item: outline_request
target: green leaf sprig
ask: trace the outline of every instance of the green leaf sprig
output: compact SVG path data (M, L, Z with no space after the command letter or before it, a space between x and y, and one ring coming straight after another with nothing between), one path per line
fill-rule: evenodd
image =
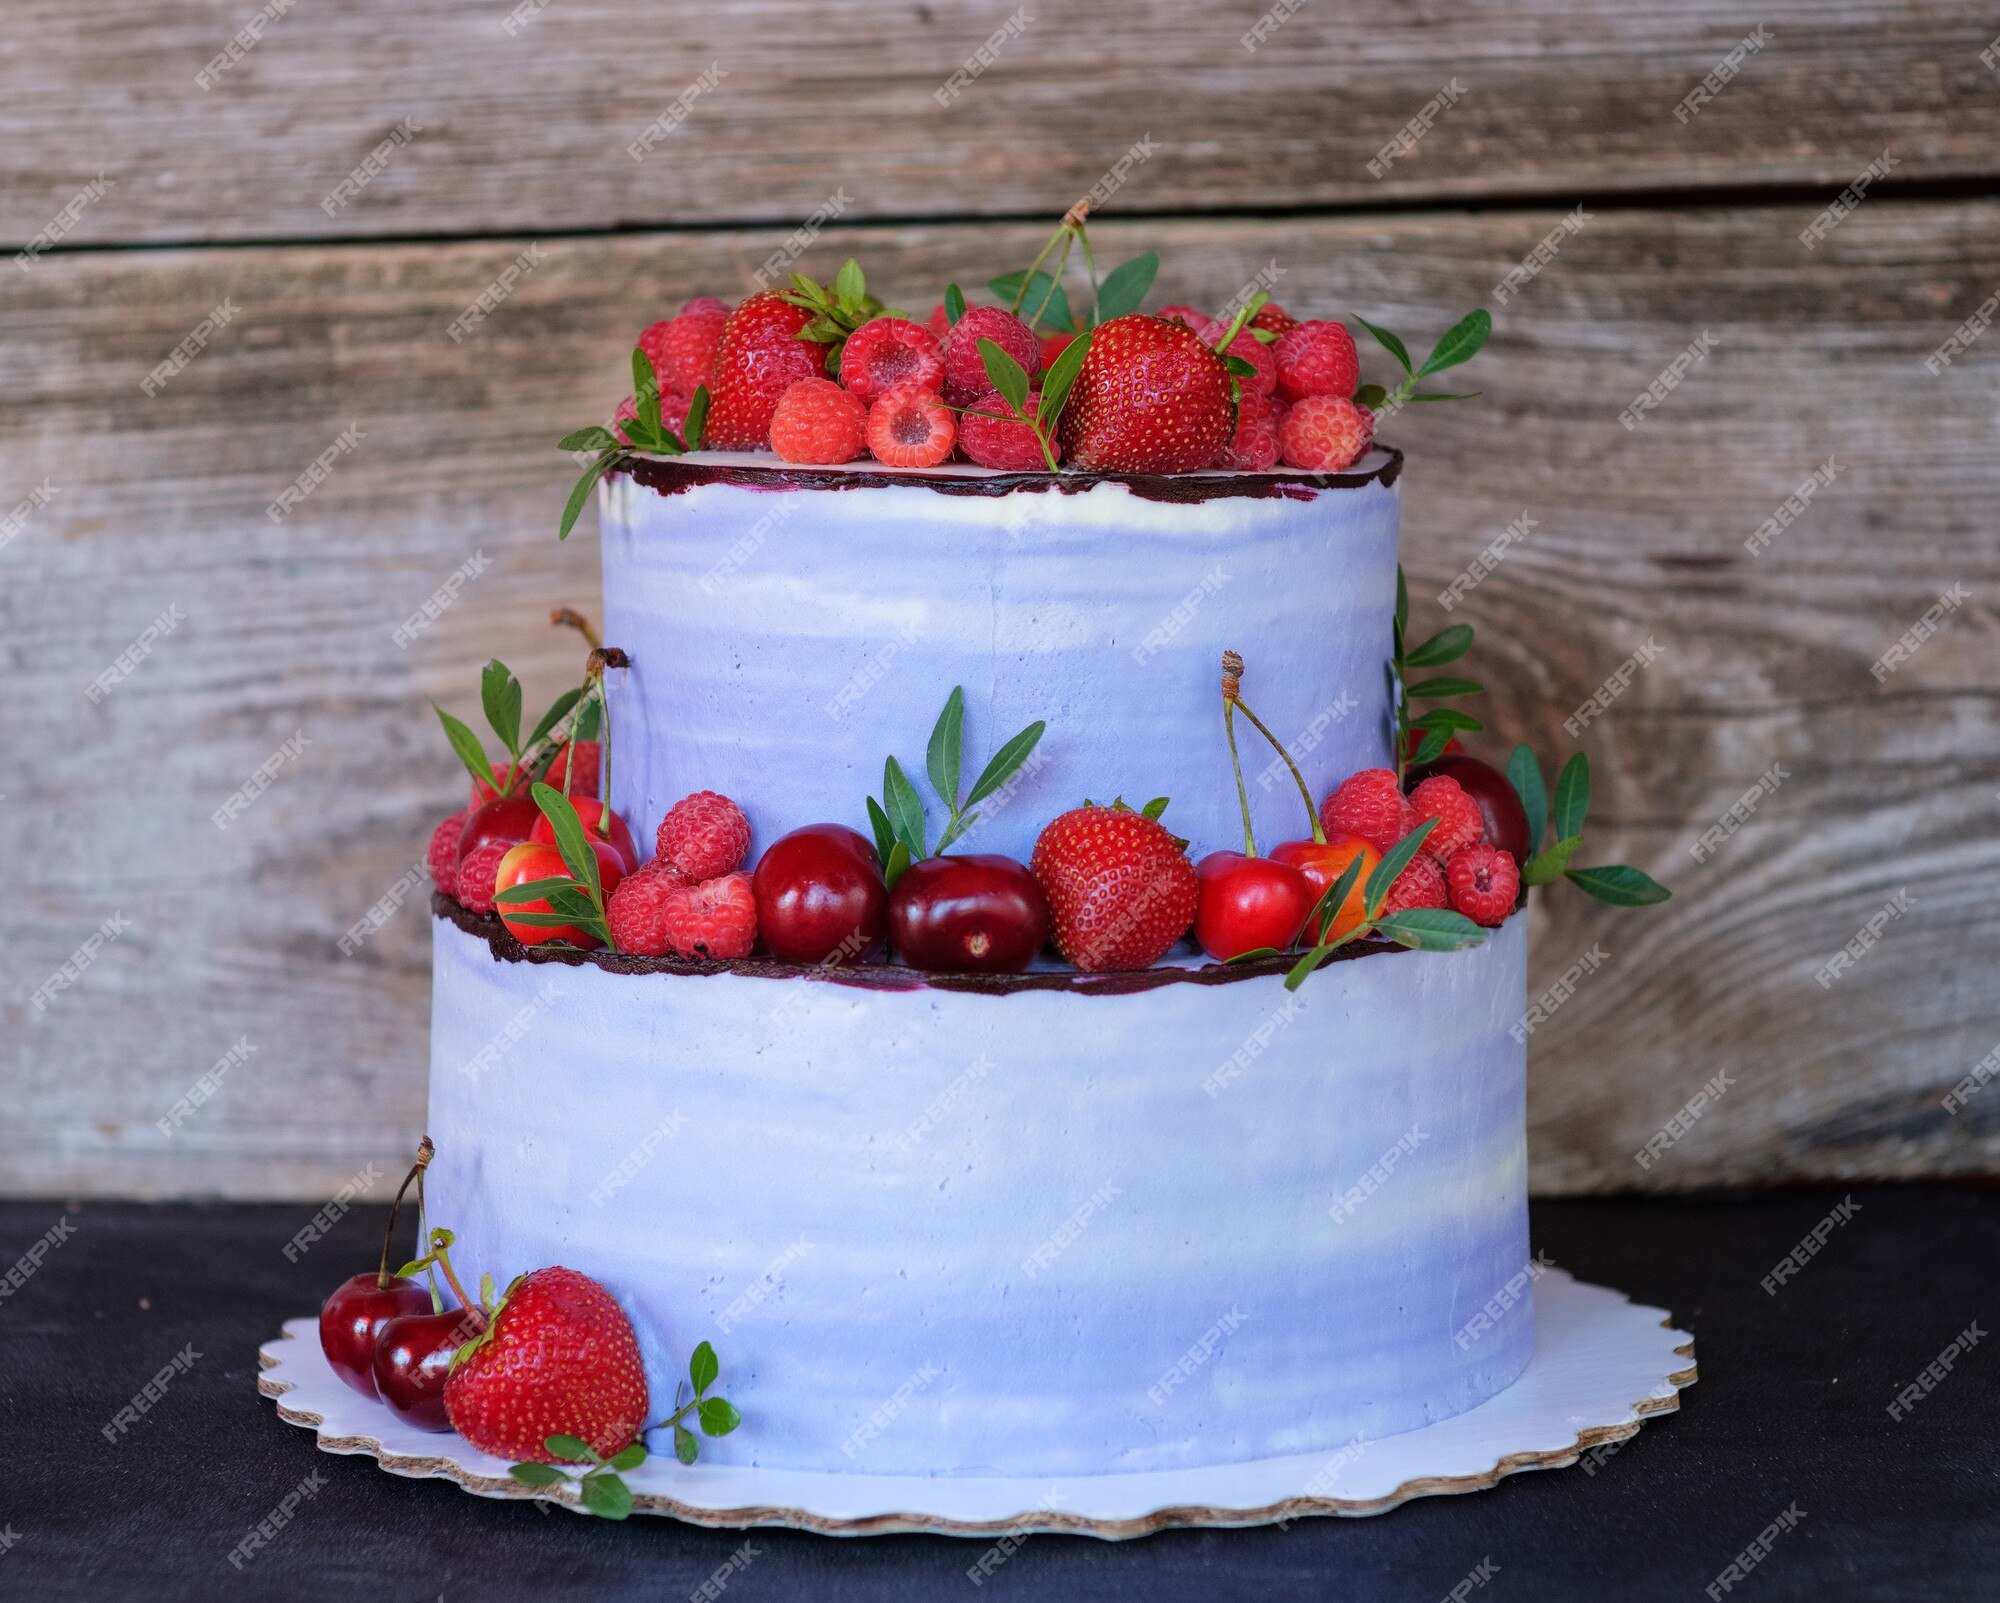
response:
M1473 399L1480 393L1419 392L1418 385L1429 376L1468 361L1484 346L1493 328L1490 313L1481 308L1466 315L1439 339L1421 365L1414 366L1404 342L1390 331L1357 316L1355 320L1395 359L1406 375L1393 392L1377 384L1360 385L1352 399L1378 414L1393 411L1406 403Z
M634 1506L633 1495L621 1474L639 1467L650 1457L645 1446L637 1439L607 1460L587 1443L570 1435L557 1434L546 1437L544 1445L552 1455L570 1462L591 1465L576 1477L553 1465L533 1461L511 1465L508 1476L516 1482L539 1490L575 1483L582 1508L594 1516L612 1520L628 1519Z
M702 1341L691 1355L688 1379L676 1386L676 1410L659 1428L672 1427L676 1458L684 1465L693 1465L699 1456L699 1441L683 1422L692 1411L702 1435L717 1438L730 1434L741 1424L741 1417L737 1409L723 1398L707 1395L719 1376L719 1362L710 1343Z
M583 730L571 715L589 688L588 684L567 690L557 697L524 741L520 735L523 695L519 680L496 658L481 671L481 703L488 724L510 758L496 793L509 795L523 776L539 777L545 773L559 743L555 736L559 725L569 718L568 740L595 738L599 721L594 704L589 710L589 727ZM479 786L495 791L494 768L477 733L432 701L451 748Z
M573 487L559 522L559 538L566 540L596 484L602 477L640 451L673 456L700 448L711 398L706 385L695 388L682 429L678 433L665 425L655 369L643 349L635 348L631 354L636 416L621 423L624 440L612 429L599 424L570 432L557 443L563 451L596 453L593 459Z
M1045 323L1058 331L1081 334L1138 309L1152 285L1160 263L1156 252L1147 252L1116 267L1100 281L1086 228L1092 204L1088 197L1070 208L1031 265L989 280L988 289L1014 313L1024 317L1031 331ZM1061 283L1074 247L1080 250L1092 288L1088 315L1078 318Z
M1439 821L1429 818L1383 855L1363 885L1363 919L1351 929L1331 940L1321 940L1300 957L1286 977L1286 989L1295 990L1340 948L1370 936L1391 940L1413 949L1436 951L1461 950L1481 944L1492 932L1450 909L1413 909L1386 915L1382 909L1395 882ZM1323 894L1308 917L1306 929L1323 929L1352 893L1363 862L1358 852L1334 884Z
M1530 856L1520 872L1524 886L1547 884L1564 877L1595 898L1613 906L1655 905L1670 898L1671 892L1642 871L1624 864L1574 868L1569 865L1581 843L1581 833L1592 795L1588 757L1580 751L1570 757L1559 774L1551 808L1540 760L1527 744L1515 747L1507 766L1508 777L1528 819ZM1554 840L1545 848L1540 844L1553 821Z
M848 258L831 284L821 284L801 272L791 274L792 289L779 292L779 298L812 314L811 319L795 335L800 339L827 347L826 362L828 373L837 378L846 338L870 320L886 314L882 301L867 292L865 276L856 259Z
M530 793L550 825L569 877L551 876L503 889L496 894L495 903L511 909L522 904L545 902L549 911L511 912L512 921L540 928L575 927L587 932L612 951L618 950L605 917L604 894L596 855L589 842L586 829L569 797L546 783L535 782Z
M954 687L933 729L927 746L925 769L932 788L947 810L948 821L935 849L941 854L977 822L979 805L997 793L1026 763L1045 731L1046 723L1038 719L1004 743L961 799L964 696L962 687ZM885 760L883 798L867 797L868 814L887 883L892 887L911 862L933 855L928 845L928 821L923 799L893 754Z
M1033 433L1051 473L1058 470L1057 424L1089 348L1092 333L1077 334L1042 374L1038 391L1030 405L1031 380L1016 359L993 340L981 338L977 345L989 380L1008 407L1008 414L995 420L1020 422ZM972 408L959 408L966 415L995 417Z
M1410 707L1411 698L1454 698L1484 693L1484 685L1460 676L1440 676L1411 682L1411 671L1442 667L1464 656L1474 641L1474 629L1465 623L1451 625L1412 648L1407 646L1408 590L1401 565L1397 569L1397 592L1392 631L1392 658L1387 668L1394 704L1394 738L1395 769L1399 782L1408 766L1420 766L1438 758L1456 733L1481 731L1484 726L1477 718L1456 709L1435 708L1413 717ZM1414 752L1409 748L1412 732L1419 736Z

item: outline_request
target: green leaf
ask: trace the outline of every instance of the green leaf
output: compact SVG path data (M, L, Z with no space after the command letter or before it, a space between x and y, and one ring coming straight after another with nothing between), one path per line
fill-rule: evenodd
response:
M1551 883L1562 876L1580 843L1580 837L1573 836L1559 841L1548 848L1533 855L1521 866L1520 879L1524 885L1533 886Z
M913 861L911 850L907 843L899 839L894 841L883 866L885 886L892 890Z
M575 1462L601 1463L602 1459L588 1443L572 1435L558 1434L545 1438L544 1446L549 1453L559 1459Z
M1653 905L1669 899L1672 893L1642 871L1626 865L1604 865L1567 871L1567 878L1593 897L1614 906L1632 906Z
M1477 732L1485 727L1478 719L1453 709L1433 708L1411 720L1411 727L1424 730L1441 730L1461 732Z
M1368 919L1376 918L1397 878L1421 848L1424 841L1435 828L1438 820L1433 818L1426 820L1385 853L1370 874L1364 887L1364 904Z
M1478 352L1490 336L1492 324L1490 313L1481 308L1470 313L1441 337L1415 376L1420 378L1467 361Z
M510 754L518 757L521 747L519 730L522 708L522 691L520 683L497 658L486 665L481 678L482 705L489 724Z
M897 843L893 828L880 803L872 796L867 798L867 807L871 828L874 834L878 860L886 865L893 847Z
M1278 948L1265 946L1248 950L1225 959L1225 963L1247 963L1281 955Z
M586 1476L580 1484L581 1501L590 1512L598 1517L613 1520L624 1520L632 1513L633 1495L622 1479L614 1474Z
M1074 337L1042 374L1036 416L1043 428L1052 430L1060 415L1089 349L1093 333L1088 331Z
M1170 803L1170 798L1163 796L1151 799L1140 809L1142 816L1154 821L1158 821Z
M1358 386L1353 399L1355 403L1372 411L1379 411L1387 397L1387 390L1380 384L1369 383Z
M594 697L583 706L578 716L575 729L575 739L582 741L586 741L598 738L600 731L600 708L597 699Z
M445 711L433 700L432 704L442 724L448 740L461 761L479 784L491 789L494 783L491 767L478 738L469 727Z
M399 1277L408 1278L413 1278L428 1267L430 1261L428 1257L415 1259L404 1265L395 1272Z
M897 839L909 847L913 859L928 856L926 843L927 822L920 796L894 756L885 761L884 805Z
M838 271L834 284L834 293L839 302L845 307L857 307L863 302L866 292L865 277L856 260L850 257Z
M587 468L574 487L566 504L559 525L559 539L566 539L573 528L585 504L600 478L626 457L627 453L622 447L615 447L604 452Z
M573 431L558 442L558 448L567 451L601 451L618 449L619 442L614 434L601 424Z
M706 385L697 385L691 397L682 432L682 439L687 450L692 451L698 449L703 438L711 401L710 393Z
M1473 643L1474 631L1469 624L1456 624L1444 629L1405 654L1404 665L1413 668L1431 668L1441 666L1463 656Z
M496 892L494 899L498 904L512 905L540 901L559 891L570 889L575 886L575 881L566 877L560 878L550 877L509 887Z
M1412 363L1404 343L1392 332L1357 316L1355 320L1381 345L1391 354L1407 374L1413 372Z
M1397 589L1393 624L1399 638L1407 626L1409 607L1406 576L1399 562L1397 569Z
M598 910L584 887L574 882L565 882L562 886L549 892L546 899L552 912L568 918L574 922L580 922L594 918Z
M662 434L664 427L660 407L660 396L656 374L651 361L643 349L635 348L632 353L632 365L635 405L639 420L656 442Z
M1456 697L1483 693L1484 687L1477 682L1462 678L1441 676L1408 685L1405 695L1435 698Z
M1026 372L1015 359L993 340L981 338L977 344L988 379L1009 404L1016 415L1025 419L1029 382Z
M946 286L944 297L948 327L955 327L965 314L966 308L966 301L960 286L955 283L951 283Z
M995 793L1021 768L1033 751L1046 729L1045 721L1037 720L1005 743L987 765L973 785L965 804L968 809Z
M1421 392L1405 396L1406 403L1414 404L1468 400L1478 398L1484 392Z
M720 1398L705 1398L698 1404L697 1413L703 1433L712 1437L719 1437L728 1434L737 1428L741 1421L740 1415L734 1406Z
M1591 799L1591 778L1588 757L1580 750L1566 762L1558 778L1554 795L1554 826L1557 839L1561 840L1580 835Z
M710 1343L704 1339L691 1354L689 1369L690 1380L697 1395L705 1392L719 1376L719 1361Z
M1255 365L1242 358L1225 354L1222 358L1225 369L1235 377L1254 377L1257 372Z
M1093 320L1096 325L1138 310L1155 279L1159 266L1158 253L1150 251L1121 264L1106 275L1098 290Z
M613 1471L623 1472L637 1468L648 1459L648 1451L641 1440L635 1440L607 1461L607 1467Z
M684 1465L693 1465L699 1456L699 1444L697 1438L684 1425L676 1424L673 1428L675 1452L678 1461Z
M1319 934L1324 932L1324 926L1345 903L1360 875L1363 858L1357 853L1348 863L1341 874L1316 902L1306 922L1306 929ZM1304 972L1309 973L1313 970L1309 968Z
M1452 732L1447 729L1431 729L1421 731L1421 738L1411 754L1410 766L1417 767L1430 763L1442 754L1452 738Z
M564 912L512 912L508 916L512 923L541 928L561 929L575 927L603 938L603 927L593 913L590 917Z
M1030 275L1024 270L1017 270L989 281L988 288L998 298L1013 306L1018 300L1019 316L1031 325L1044 321L1060 331L1074 331L1077 326L1066 292L1060 284L1044 271L1036 270Z
M575 807L567 796L542 781L531 786L531 794L544 816L549 820L560 852L572 875L586 888L593 903L601 907L602 893L596 856L589 844Z
M956 814L959 810L964 702L963 687L953 687L931 735L926 756L927 772L934 789L949 811Z
M1329 944L1321 944L1313 947L1302 956L1288 973L1285 982L1285 988L1289 991L1295 991L1332 953L1335 947Z
M1507 764L1507 776L1520 800L1527 818L1529 832L1528 849L1532 853L1538 849L1546 827L1548 812L1548 802L1543 773L1538 759L1529 745L1519 744L1512 753Z
M1447 909L1424 908L1384 916L1376 925L1377 933L1410 948L1431 951L1461 950L1481 944L1490 932L1458 912Z
M522 1484L538 1488L552 1487L569 1481L570 1477L552 1466L534 1462L512 1464L509 1471L510 1478Z

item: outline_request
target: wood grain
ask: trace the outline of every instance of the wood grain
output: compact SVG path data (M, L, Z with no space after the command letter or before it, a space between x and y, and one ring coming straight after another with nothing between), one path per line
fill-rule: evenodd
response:
M550 241L507 301L461 345L444 328L532 242L89 253L44 259L0 306L0 507L54 486L0 552L0 630L13 761L0 781L0 848L15 894L0 1026L0 1192L327 1196L372 1162L391 1178L422 1120L429 946L419 896L350 958L335 943L406 868L463 789L424 697L472 710L477 664L497 651L546 697L577 667L572 640L543 624L550 604L595 605L595 536L553 539L568 467L549 442L616 401L632 333L691 292L736 293L780 232ZM1586 732L1599 795L1586 857L1640 863L1676 890L1668 908L1616 915L1559 889L1534 916L1537 990L1600 942L1606 958L1532 1039L1533 1182L1543 1191L1993 1169L2000 1156L2000 1088L1948 1116L1939 1099L2000 1041L1995 643L1996 333L1935 377L1923 360L2000 282L2000 206L1873 200L1806 256L1803 208L1595 212L1500 317L1472 406L1409 409L1383 427L1410 455L1403 529L1419 625L1446 621L1434 598L1523 511L1535 524L1451 614L1477 624L1488 723L1553 755L1572 746L1563 722L1649 638L1659 654ZM1272 261L1295 311L1358 312L1422 340L1492 289L1561 219L1554 211L1284 222L1198 221L1100 230L1106 251L1166 250L1158 299L1218 300ZM948 275L1022 258L1039 231L979 224L829 234L814 266L861 248L886 291L918 301ZM132 926L42 1012L28 995L114 912ZM1954 583L1969 597L1885 684L1869 666ZM1774 762L1790 776L1705 863L1689 849ZM476 551L491 564L407 650L394 629ZM1759 556L1744 541L1829 456L1835 483ZM1898 891L1910 907L1830 990L1813 976ZM1619 412L1705 331L1714 348L1636 429ZM348 427L362 438L282 524L265 507ZM154 1124L239 1039L254 1050L172 1137ZM95 706L85 686L171 607L186 616ZM225 299L238 311L152 399L141 381ZM226 830L210 815L291 737L310 742ZM1632 1157L1715 1074L1721 1097L1648 1169Z
M254 46L203 88L197 79L260 10L249 0L173 0L79 12L64 0L14 0L0 51L0 239L27 243L102 172L114 186L76 221L69 244L424 235L795 222L840 192L849 219L1058 214L1140 139L1157 143L1115 204L1154 213L1344 205L1454 196L1525 197L1767 183L1842 186L1887 149L1897 180L1993 175L2000 144L2000 83L1979 57L2000 26L1973 0L1778 0L1749 12L1720 0L1582 7L1563 0L1375 5L1133 0L1109 16L1082 0L911 0L887 6L772 0L642 11L621 0L553 0L518 24L507 0L285 0ZM1684 124L1674 109L1756 26L1770 40ZM1413 148L1375 175L1367 164L1451 84L1455 98ZM321 204L407 118L416 131L350 199ZM712 69L721 73L638 161L627 150ZM951 77L997 36L989 67L954 94ZM1250 51L1242 41L1268 13L1282 23Z

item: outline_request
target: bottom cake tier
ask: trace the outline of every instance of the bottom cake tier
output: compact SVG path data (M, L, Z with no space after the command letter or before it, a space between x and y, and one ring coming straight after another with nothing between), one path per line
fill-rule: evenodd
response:
M743 1429L703 1449L719 1461L801 1470L1057 1477L1223 1464L1340 1447L1417 1428L1476 1406L1519 1376L1534 1348L1525 1186L1525 919L1518 914L1481 947L1459 953L1373 952L1329 964L1291 994L1278 972L1165 967L1130 976L1031 974L971 985L881 969L801 972L762 964L700 973L672 963L529 955L497 926L442 904L435 920L429 1215L456 1232L459 1268L498 1279L559 1262L601 1279L633 1317L661 1418L697 1341L713 1342Z

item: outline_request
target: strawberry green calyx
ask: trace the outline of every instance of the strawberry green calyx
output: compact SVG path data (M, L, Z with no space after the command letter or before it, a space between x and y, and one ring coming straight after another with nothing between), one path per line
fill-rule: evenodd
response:
M829 373L838 376L840 359L846 339L866 323L887 313L882 301L866 291L865 275L852 257L843 264L832 284L821 284L804 274L793 273L791 290L778 292L779 299L813 315L794 337L828 347L827 364Z

